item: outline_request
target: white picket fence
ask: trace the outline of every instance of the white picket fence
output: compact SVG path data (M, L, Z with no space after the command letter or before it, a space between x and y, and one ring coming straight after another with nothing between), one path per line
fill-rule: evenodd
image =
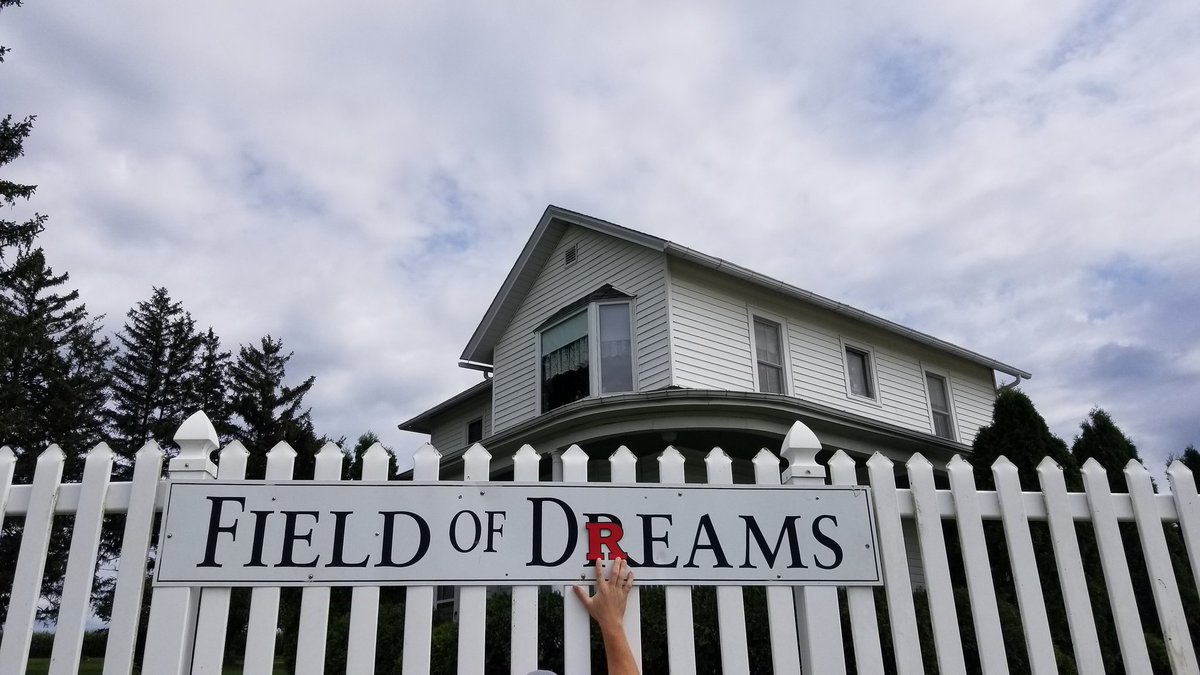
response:
M1001 458L992 468L997 490L977 491L972 466L957 456L946 466L950 490L935 489L935 466L918 454L906 463L910 489L897 489L894 463L877 453L866 463L876 507L894 663L886 662L871 588L846 588L851 634L842 635L838 591L822 587L766 589L773 672L845 673L842 645L850 640L858 673L925 673L902 522L915 522L938 667L943 674L968 670L952 584L943 520L956 523L980 668L989 675L1010 672L984 531L985 520L1002 524L1032 672L1058 673L1040 575L1057 575L1069 621L1075 661L1081 674L1105 670L1074 523L1091 521L1126 672L1151 673L1151 662L1136 605L1150 600L1136 597L1118 522L1135 522L1153 591L1152 598L1174 673L1200 673L1169 553L1165 528L1177 528L1184 540L1194 580L1200 585L1200 510L1192 474L1178 462L1168 469L1172 494L1156 494L1146 469L1132 461L1124 470L1130 493L1111 494L1105 470L1092 460L1083 469L1086 492L1068 493L1062 470L1048 459L1038 467L1042 492L1021 492L1016 466ZM50 667L51 675L78 673L103 516L114 512L127 515L103 674L131 674L153 524L162 494L162 453L152 442L139 452L131 482L110 482L114 453L102 444L88 454L81 484L62 484L64 453L53 445L38 458L32 485L13 485L14 455L0 449L0 518L24 517L24 532L0 649L0 674L25 674L53 519L57 515L75 517ZM153 593L143 674L221 673L231 589L157 588ZM403 674L429 673L435 588L408 587L402 637L378 625L379 588L356 587L346 639L347 673L373 673L377 639L403 640ZM820 442L799 422L785 440L781 455L788 467L780 474L779 457L764 450L752 460L757 484L857 484L855 460L840 451L824 467L815 461ZM172 478L243 479L248 453L238 442L222 448L217 466L208 457L218 444L206 417L197 413L175 435L182 452L168 464ZM243 669L248 675L270 675L275 664L280 588L253 588ZM716 588L722 673L763 672L765 664L750 663L741 587ZM331 589L311 586L302 592L296 673L302 675L323 673ZM691 588L684 587L665 588L669 666L672 674L697 671ZM462 587L459 594L458 673L484 671L486 588ZM537 668L537 587L516 587L512 594L511 673L522 675ZM564 595L564 664L568 675L590 673L589 620L581 605L569 594ZM290 480L295 452L282 442L268 452L267 479ZM538 481L541 456L527 445L513 456L514 481ZM589 457L576 446L561 455L563 481L587 482ZM669 446L658 457L660 483L684 483L685 458ZM465 480L489 481L492 456L478 444L465 455ZM330 443L316 457L315 477L339 480L345 455ZM415 453L414 480L438 480L441 454L428 444ZM732 460L718 447L704 459L709 484L732 483ZM636 483L634 454L622 447L609 458L612 483ZM387 480L388 454L377 444L362 458L362 480ZM1054 559L1037 559L1029 522L1048 521ZM636 655L641 656L640 599L636 588L627 629Z

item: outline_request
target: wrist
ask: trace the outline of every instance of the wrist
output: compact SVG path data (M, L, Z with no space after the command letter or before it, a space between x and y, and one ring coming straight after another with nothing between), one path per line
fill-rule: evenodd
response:
M605 640L624 635L624 630L623 621L617 620L618 621L608 622L600 626L601 635Z

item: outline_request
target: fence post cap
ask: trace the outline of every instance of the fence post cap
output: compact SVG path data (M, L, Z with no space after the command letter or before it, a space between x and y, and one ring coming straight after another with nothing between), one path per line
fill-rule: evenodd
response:
M180 453L168 463L169 474L173 477L198 478L213 478L216 474L216 468L210 457L211 453L218 448L218 436L210 420L202 411L197 411L185 420L174 435L174 440L180 447Z
M787 463L783 476L784 482L808 481L819 481L823 483L826 475L826 468L817 462L816 455L822 448L820 441L812 430L800 421L795 421L785 436L780 453Z

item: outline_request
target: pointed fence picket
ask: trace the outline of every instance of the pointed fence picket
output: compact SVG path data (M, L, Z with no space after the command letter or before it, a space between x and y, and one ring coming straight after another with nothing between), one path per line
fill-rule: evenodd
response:
M970 646L985 675L1007 672L1008 664L986 534L988 527L1002 528L1030 666L1034 673L1058 672L1042 584L1050 577L1060 590L1077 672L1100 672L1105 668L1088 584L1085 554L1099 557L1103 585L1127 671L1150 672L1151 661L1136 602L1148 611L1152 601L1173 673L1200 672L1179 586L1200 581L1200 501L1192 473L1177 461L1167 471L1173 493L1156 495L1146 468L1134 462L1123 468L1129 494L1111 492L1107 471L1092 459L1083 465L1084 492L1068 492L1063 470L1049 458L1036 467L1040 492L1023 492L1015 465L1002 457L991 468L997 489L977 490L974 468L959 456L938 467L916 454L902 468L910 488L896 488L898 467L878 452L865 463L874 504L893 657L886 663L872 588L846 588L851 634L842 637L834 589L769 587L766 592L771 665L775 673L843 671L841 640L851 638L856 673L924 673L913 591L928 597L933 645L941 672L960 672L975 668L964 656ZM56 515L75 517L49 673L61 675L77 672L103 518L110 513L126 516L103 675L130 675L134 670L134 653L153 524L163 488L161 451L151 442L138 453L130 482L110 482L113 452L102 444L87 455L81 483L61 483L65 455L53 445L38 457L31 485L13 484L16 456L0 447L0 523L24 518L9 609L0 638L0 673L24 674ZM140 672L210 674L221 672L231 589L159 587L152 596L148 646ZM217 444L203 415L189 419L176 438L183 450L171 463L171 477L238 480L245 476L247 450L234 442L221 450L219 466L207 459ZM392 628L379 625L380 588L354 587L347 636L347 674L375 673L377 635ZM783 456L788 468L780 480L779 457L764 450L752 459L756 484L824 485L826 467L815 464L816 438L805 428L785 443ZM244 673L268 675L275 665L280 588L252 588ZM482 673L492 638L486 627L487 588L467 586L458 592L458 672ZM302 590L296 673L323 674L331 595L328 587L309 587ZM763 669L751 660L741 587L716 589L722 672L747 673ZM424 674L430 671L434 586L407 588L401 672ZM697 673L691 589L672 585L665 590L667 660L670 672ZM512 588L511 673L521 675L538 668L537 587ZM591 622L580 602L564 592L564 673L583 674L591 672ZM494 457L478 444L463 456L466 481L487 491ZM669 446L658 455L659 483L686 489L684 455ZM613 484L637 483L637 458L623 445L608 458ZM291 480L296 453L282 442L268 453L267 480ZM855 459L838 450L826 464L832 485L859 485ZM718 447L704 457L709 485L733 483L732 459ZM438 481L441 453L427 444L414 455L414 481ZM564 482L587 482L588 455L574 445L560 457ZM538 481L540 454L525 445L511 458L515 481ZM318 454L315 478L339 481L345 455L331 443ZM361 480L388 480L388 453L377 444L363 456ZM917 533L924 585L912 586L903 527L911 521ZM625 626L639 663L643 659L640 596L634 592ZM1150 594L1136 598L1128 553L1143 556ZM1084 550L1076 533L1080 523L1095 533L1095 548ZM975 644L965 644L958 625L969 611ZM1052 558L1034 550L1034 532L1054 550ZM1172 538L1182 541L1188 560L1173 560ZM971 604L963 607L950 589L964 584ZM939 471L949 480L949 490L935 487ZM962 559L960 579L952 574L954 555ZM1191 568L1180 578L1175 564Z
M770 586L766 590L767 608L773 670L777 673L798 672L800 667L798 640L795 618L795 605L791 591L785 587ZM756 484L776 487L780 485L779 458L762 448L753 459Z
M590 628L590 618L584 606L574 598L571 588L563 588L564 616L564 663L565 675L589 675L591 671ZM585 483L588 479L588 455L577 445L572 445L562 454L563 482Z
M635 586L630 592L625 617L625 632L636 661L640 667L642 658L641 621L641 608L640 589ZM612 482L618 484L625 484L636 483L636 457L626 446L622 445L609 457Z
M295 675L320 675L324 673L328 618L331 594L331 590L328 586L308 587L302 590L300 620L298 632ZM333 443L326 443L315 457L314 480L333 481L341 478L344 455L339 447Z
M1111 606L1116 610L1112 612L1121 654L1128 672L1151 672L1151 666L1138 612L1124 546L1116 517L1114 503L1117 498L1110 490L1107 471L1093 458L1089 458L1081 468L1086 492L1092 515L1092 521Z
M883 567L888 613L890 620L892 644L895 654L897 672L903 675L920 675L925 672L921 652L907 556L904 545L899 498L892 461L877 452L867 462L875 502L881 560Z
M848 609L850 620L856 670L861 675L881 675L885 672L877 618L874 591L871 587L848 587L846 591ZM833 485L857 485L856 465L853 459L842 450L838 450L829 461L830 476ZM777 665L776 672L781 672Z
M1009 672L990 562L976 486L973 467L956 454L947 465L956 514L957 528L977 643L981 669L984 675L1001 675Z
M1031 670L1036 675L1043 673L1057 673L1057 669L1045 603L1027 515L1024 505L1017 467L1002 456L992 466L1013 579L1017 594Z
M1124 469L1126 481L1133 506L1136 524L1149 575L1152 593L1172 669L1176 672L1200 672L1194 646L1189 636L1178 584L1174 574L1159 513L1154 501L1154 492L1150 476L1139 462L1131 460Z
M144 597L146 570L156 511L156 500L164 456L158 445L151 440L136 455L125 519L117 578L106 646L103 675L128 675L133 669L138 629Z
M279 587L254 587L251 592L243 673L247 675L272 675L274 668L281 591ZM296 453L286 442L280 441L267 454L265 480L285 481L292 478Z
M53 523L57 492L64 468L64 454L58 446L52 444L37 460L27 512L9 602L8 613L4 626L4 639L0 646L0 674L25 675L37 608Z
M934 641L940 672L956 673L966 671L946 547L942 527L942 520L936 505L937 498L932 465L918 452L910 458L906 465L909 476L916 514L917 526L921 543L920 548L933 627Z
M435 586L413 586L406 589L405 617L403 642L405 646L402 657L403 675L428 675L430 667L432 632L432 617ZM431 444L424 444L414 455L413 479L419 481L436 481L439 477L441 454Z
M1103 672L1104 666L1098 638L1074 523L1070 515L1065 479L1061 467L1047 456L1038 466L1039 479L1045 498L1051 538L1055 554L1059 581L1061 585L1078 672L1084 673Z
M459 601L458 674L465 675L484 672L485 658L487 588L483 586L469 586L460 588ZM490 477L491 455L482 445L475 443L464 455L465 480L480 482L479 491L487 490L486 483Z
M232 589L227 587L205 588L201 593L200 608L197 620L196 645L193 658L192 675L221 675L223 667L228 619ZM220 451L217 480L239 480L244 479L249 454L240 442L233 441Z
M75 675L79 670L83 638L90 611L90 602L104 516L104 505L115 454L102 442L88 454L85 462L80 499L75 517L66 573L64 577L62 596L56 622L56 631L48 675Z
M512 589L512 602L510 639L512 675L524 675L538 669L538 588L534 586L517 586ZM541 456L529 445L523 445L513 457L514 473L514 481L535 482L539 480L539 469Z
M352 589L346 668L346 675L369 675L374 673L377 643L380 596L380 588L371 586L357 586ZM375 443L363 454L361 464L361 481L383 481L391 478L388 474L390 463L389 455L380 443Z
M750 669L742 588L734 586L717 586L716 590L719 632L723 637L721 650L722 672L734 675L749 674ZM708 483L715 485L729 485L733 483L731 458L718 447L709 452L705 459Z
M669 586L665 590L669 671L673 673L696 673L695 641L693 627L693 609L691 589L687 587ZM685 481L685 457L672 446L668 446L658 457L660 483L684 485Z

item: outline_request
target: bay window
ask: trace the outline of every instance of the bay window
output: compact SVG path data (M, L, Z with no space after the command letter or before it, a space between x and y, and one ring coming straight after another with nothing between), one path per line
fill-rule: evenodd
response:
M539 379L542 413L591 395L595 392L602 394L634 391L631 308L628 301L614 302L592 302L541 331Z

